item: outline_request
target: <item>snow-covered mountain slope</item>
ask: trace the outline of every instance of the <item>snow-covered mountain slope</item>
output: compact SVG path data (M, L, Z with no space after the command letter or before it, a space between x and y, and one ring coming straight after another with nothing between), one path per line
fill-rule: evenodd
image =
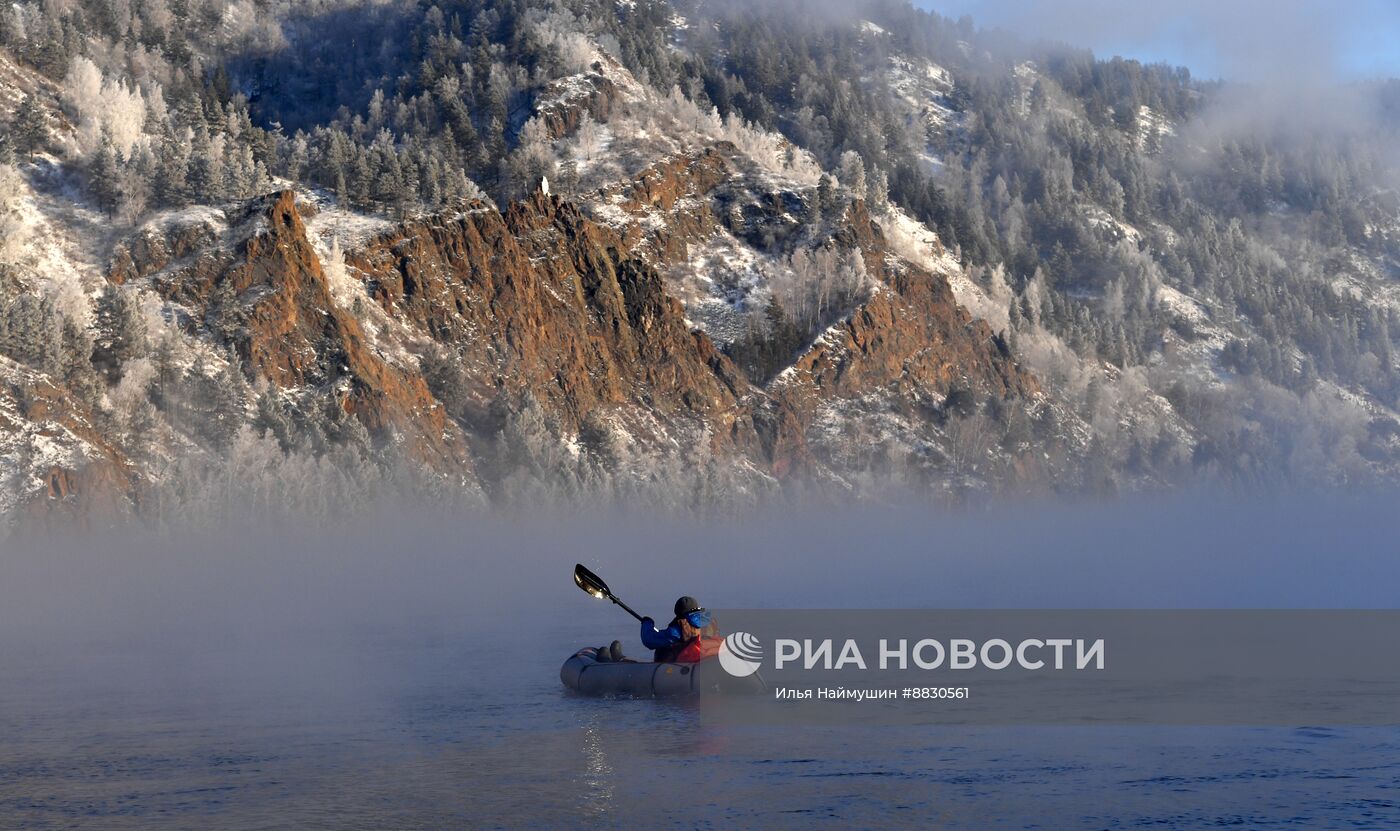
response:
M619 500L707 510L810 490L872 498L901 489L945 500L1006 490L1123 490L1215 477L1237 482L1390 478L1400 457L1400 419L1389 329L1396 312L1393 191L1349 185L1354 169L1388 182L1359 139L1300 156L1266 138L1203 139L1203 89L1177 72L1017 48L892 3L803 16L804 0L765 5L637 0L599 13L585 2L526 3L520 15L477 1L456 12L349 2L305 9L275 4L257 21L220 0L200 0L174 22L141 7L130 24L24 1L0 13L0 117L8 125L0 231L0 350L6 387L0 405L6 512L105 510L157 519L229 506L331 513L390 495L448 503ZM50 15L87 38L57 58L43 26ZM349 58L340 43L379 44Z

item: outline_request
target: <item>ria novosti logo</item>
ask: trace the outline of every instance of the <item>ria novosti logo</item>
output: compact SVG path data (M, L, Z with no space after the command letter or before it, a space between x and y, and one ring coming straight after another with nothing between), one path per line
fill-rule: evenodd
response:
M1061 638L1027 638L1014 643L1006 639L994 638L981 642L966 638L954 638L945 642L934 638L919 639L911 645L909 639L878 639L878 664L870 665L857 639L846 639L839 647L834 639L804 640L779 638L775 642L774 669L781 671L790 664L798 664L804 670L908 670L911 663L919 670L1004 670L1013 665L1024 670L1103 670L1105 666L1105 639ZM718 654L721 665L730 675L746 678L761 669L765 651L759 638L749 632L737 631L723 639Z
M723 669L733 676L744 677L751 675L760 668L763 656L762 646L758 638L746 632L735 632L725 637L717 655Z

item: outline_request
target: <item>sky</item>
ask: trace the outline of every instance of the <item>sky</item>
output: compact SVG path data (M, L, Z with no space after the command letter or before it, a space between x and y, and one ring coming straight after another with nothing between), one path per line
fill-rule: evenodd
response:
M918 5L954 18L970 14L979 28L1004 28L1025 37L1046 39L1091 49L1101 59L1118 55L1145 61L1186 65L1196 77L1274 83L1295 79L1312 84L1385 76L1400 77L1400 0L1095 0L916 0Z

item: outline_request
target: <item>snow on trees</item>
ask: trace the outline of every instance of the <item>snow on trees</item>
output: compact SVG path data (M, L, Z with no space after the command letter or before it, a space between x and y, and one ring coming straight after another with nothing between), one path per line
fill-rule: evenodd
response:
M532 118L523 125L519 137L519 145L507 162L507 169L511 184L510 195L518 197L527 195L538 187L548 194L547 177L556 172L557 164L548 128L541 118Z
M31 234L21 212L22 180L17 170L11 165L0 165L0 267L18 264L27 250Z
M866 190L866 201L871 212L878 217L883 215L890 209L889 194L889 182L887 173L882 169L877 168L869 178L868 186Z
M578 155L586 161L592 161L595 155L601 150L602 144L601 128L589 113L585 112L581 117L576 133L577 149Z
M80 56L73 58L62 86L62 97L65 105L75 117L77 129L77 150L81 158L86 158L98 150L105 134L116 152L127 158L142 139L146 115L146 104L141 92L123 80L105 77L100 69L88 58Z
M133 291L107 282L98 297L95 312L96 335L93 352L93 362L96 368L105 373L109 379L115 379L123 365L144 352L146 348L146 320Z
M576 73L584 71L596 58L596 51L584 32L588 28L586 22L578 20L571 12L561 9L546 11L531 8L525 12L526 23L534 36L557 55L563 73Z
M788 262L789 268L778 272L769 282L773 296L799 329L809 338L868 297L874 284L866 270L864 259L858 250L843 251L824 247L811 252L800 249L794 252Z
M49 132L48 117L37 95L27 95L21 102L16 111L12 122L11 133L14 150L23 156L29 156L43 148L48 141Z
M0 353L43 372L56 374L62 362L61 349L61 328L63 319L51 297L24 291L12 299L0 297L8 301L0 312Z
M841 155L839 177L840 181L857 199L865 199L867 195L867 180L864 162L860 155L853 150L848 150Z

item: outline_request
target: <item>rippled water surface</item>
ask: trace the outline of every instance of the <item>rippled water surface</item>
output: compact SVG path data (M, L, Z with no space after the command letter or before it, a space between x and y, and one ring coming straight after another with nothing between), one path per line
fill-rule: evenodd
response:
M266 657L210 652L151 663L133 654L88 655L80 667L10 655L0 692L0 825L17 828L423 828L550 825L589 827L665 823L721 828L758 824L792 827L875 827L908 824L949 828L1193 828L1222 825L1262 828L1375 828L1400 826L1400 732L1385 729L951 728L940 729L743 727L710 724L700 710L681 702L582 699L563 691L556 670L568 647L560 642L533 654L473 639L413 647L398 643L343 645L332 654L287 656L318 668L315 684L286 684L245 670Z
M578 593L568 578L574 562L591 563L631 605L656 614L685 592L718 607L1016 608L1391 606L1400 571L1392 552L1400 517L1387 503L1289 505L1248 514L1217 501L1164 508L1060 509L953 520L930 515L814 516L747 527L599 521L590 524L369 522L333 533L258 529L179 542L122 545L107 539L66 549L47 542L0 547L0 828L47 829L425 829L503 827L882 827L1098 829L1211 827L1337 829L1400 827L1400 732L1390 728L878 728L733 726L686 702L583 699L564 691L558 667L576 648L618 638L639 655L634 624L619 609Z

